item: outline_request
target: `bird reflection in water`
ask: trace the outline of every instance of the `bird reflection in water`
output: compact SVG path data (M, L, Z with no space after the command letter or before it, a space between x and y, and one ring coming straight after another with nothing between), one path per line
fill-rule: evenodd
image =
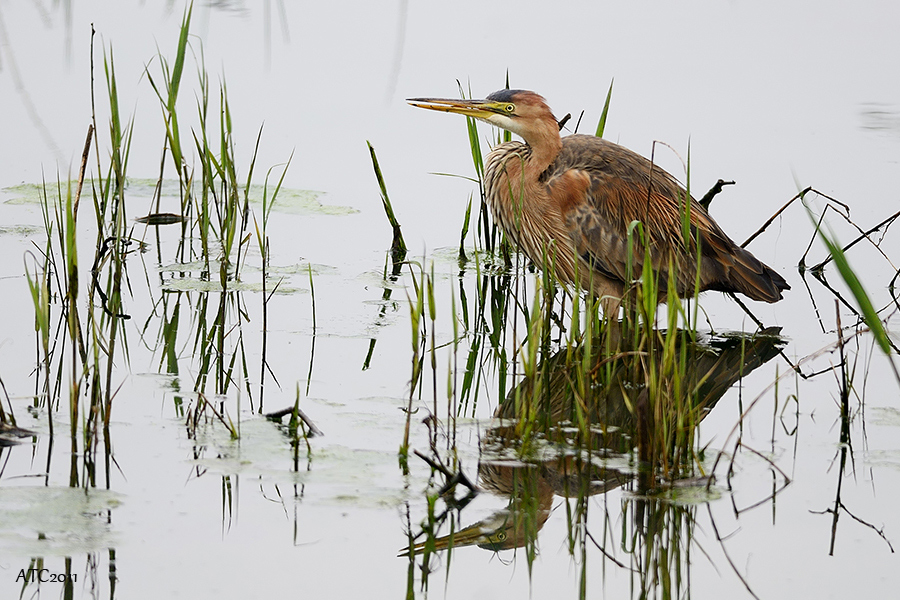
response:
M486 518L454 533L421 541L400 552L404 556L473 545L494 551L522 547L533 557L537 534L550 516L555 496L584 499L637 481L637 493L648 493L659 482L640 479L648 436L640 405L647 401L648 387L645 380L630 380L627 360L612 365L612 372L602 376L607 383L590 382L591 396L580 400L570 385L585 363L563 350L548 359L537 370L538 376L524 379L495 411L494 424L482 439L478 489L508 499L507 506ZM780 328L770 328L753 335L737 333L692 341L680 336L680 344L686 344L689 358L684 380L692 406L698 411L698 423L734 383L780 353ZM531 401L535 409L531 430L514 418L523 403ZM589 409L578 418L590 422L588 437L574 424L579 404ZM588 372L598 376L608 359L599 351Z

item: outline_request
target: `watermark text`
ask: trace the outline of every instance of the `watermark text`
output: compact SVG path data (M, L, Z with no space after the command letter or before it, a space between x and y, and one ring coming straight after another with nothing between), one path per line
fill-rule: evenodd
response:
M30 569L20 569L15 582L32 583L38 582L43 583L60 583L69 581L73 583L77 582L77 574L63 573L54 573L49 569L44 568L40 569L28 568Z

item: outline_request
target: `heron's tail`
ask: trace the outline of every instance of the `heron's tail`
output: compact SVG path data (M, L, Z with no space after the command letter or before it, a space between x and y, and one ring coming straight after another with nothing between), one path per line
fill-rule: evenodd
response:
M760 261L749 252L739 247L735 246L731 257L730 268L726 269L728 283L730 288L724 291L739 292L754 300L772 303L782 300L782 291L791 289L789 285L781 275Z

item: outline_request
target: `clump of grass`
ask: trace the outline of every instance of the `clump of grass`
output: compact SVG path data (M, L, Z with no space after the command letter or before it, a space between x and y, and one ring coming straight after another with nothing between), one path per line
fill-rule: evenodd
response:
M132 126L123 124L120 116L113 52L103 54L110 113L109 132L110 143L109 162L105 167L97 158L97 176L90 188L94 208L96 245L89 276L85 277L79 261L78 235L79 211L91 147L98 148L94 125L89 126L78 181L57 182L55 193L44 183L41 197L42 211L47 239L33 272L26 267L28 285L33 301L38 354L37 401L47 411L50 434L54 435L53 414L60 404L63 381L68 383L68 411L71 458L69 484L94 487L97 483L96 460L99 440L104 441L105 475L109 486L111 451L108 431L114 395L113 368L118 355L128 359L127 341L122 324L129 318L124 309L123 291L127 275L125 259L131 248L124 202L125 177ZM87 312L81 313L79 300L87 295ZM87 397L87 407L81 403Z
M384 210L393 234L392 241L385 263L383 277L385 283L382 295L382 307L379 314L379 321L384 317L393 292L392 284L399 279L407 256L408 250L402 235L401 226L394 212L374 147L367 141L368 147L377 181ZM364 361L362 369L367 370L374 354L377 338L373 337L370 341L367 354ZM390 261L390 270L387 266Z
M92 94L93 112L78 180L42 186L42 209L47 241L26 263L27 282L34 309L37 353L36 402L47 411L52 436L54 415L67 391L72 463L69 484L97 485L96 455L103 444L107 486L113 461L109 427L117 387L114 365L128 364L128 255L144 245L133 238L126 206L129 155L134 124L122 118L114 54L111 47L102 51L106 94ZM245 180L240 176L235 156L231 110L224 81L218 89L218 119L212 123L209 79L200 54L198 66L197 128L191 131L192 144L185 146L178 97L184 87L192 8L185 10L174 60L158 55L159 72L148 66L145 73L160 102L165 133L163 159L150 214L140 222L155 227L179 223L183 231L175 255L185 262L201 261L206 267L200 278L217 278L221 290L215 299L207 292L161 296L163 319L160 330L161 366L174 375L180 370L179 329L185 330L180 308L183 299L193 300L191 325L196 359L195 404L185 412L180 395L176 399L176 410L188 419L194 435L200 422L220 422L234 438L240 435L240 421L232 422L224 405L216 406L207 400L207 392L220 396L238 389L242 381L252 404L254 398L242 324L248 314L233 283L239 279L254 232L263 274L262 313L265 324L267 304L274 292L267 281L270 256L267 224L284 179L286 164L273 188L269 187L270 168L263 191L261 220L250 209L250 191L262 132L261 128ZM180 214L161 213L162 188L167 169L174 169L180 194ZM94 255L88 271L79 259L79 232L96 231ZM104 104L109 116L106 138L110 148L100 151L97 105ZM260 371L259 401L262 409L262 386L267 374L265 325ZM93 222L86 222L78 204L89 195L93 206ZM86 312L79 308L88 297ZM159 263L165 262L159 248Z
M421 390L424 361L425 344L427 339L427 324L425 320L426 294L426 275L423 268L420 272L420 278L418 282L413 278L415 297L409 299L411 330L411 347L412 353L408 403L406 409L406 415L404 435L398 454L399 463L404 475L409 475L409 465L411 421L414 411L413 406L414 400L417 396L417 390Z
M261 223L253 216L258 250L261 258L262 304L262 340L259 383L259 412L263 413L264 385L268 369L267 356L268 326L268 303L278 287L278 283L270 292L267 288L270 251L269 238L267 234L267 226L274 202L282 185L292 158L292 156L285 166L270 199L268 197L268 185L269 177L272 173L272 169L267 172L262 201L262 216ZM313 321L313 328L315 331L315 318L314 289L312 283L312 272L310 267L309 275L313 301L312 307Z
M199 361L194 383L194 392L205 392L211 382L213 392L219 396L242 386L253 408L258 402L258 411L263 412L264 384L271 374L267 361L268 334L266 328L269 301L280 284L269 287L270 246L267 232L268 222L291 160L283 166L274 187L269 187L274 168L267 171L262 193L262 214L259 220L250 206L250 197L262 132L260 128L245 177L240 176L234 141L234 127L226 83L221 81L216 95L212 92L201 49L197 56L197 127L191 131L194 158L190 161L188 149L183 142L178 97L183 88L187 54L190 44L191 7L185 13L173 62L161 54L157 57L158 73L148 65L146 76L159 100L165 126L165 148L172 161L162 163L159 179L160 188L169 163L174 170L179 186L182 232L178 255L182 262L200 260L205 266L200 278L216 278L220 286L217 302L212 301L208 293L200 294L194 314L193 350ZM262 355L260 364L258 388L254 392L245 344L243 325L248 317L235 283L241 280L243 266L253 238L259 253L262 282ZM166 337L176 337L174 331Z

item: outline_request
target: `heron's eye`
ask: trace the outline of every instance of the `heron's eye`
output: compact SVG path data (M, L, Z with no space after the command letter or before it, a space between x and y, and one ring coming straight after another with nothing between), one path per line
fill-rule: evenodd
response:
M507 537L505 532L498 532L496 536L499 541L503 542L506 538ZM509 106L512 107L512 105Z
M510 114L512 114L515 110L515 105L513 104L507 104L505 107L505 111Z

